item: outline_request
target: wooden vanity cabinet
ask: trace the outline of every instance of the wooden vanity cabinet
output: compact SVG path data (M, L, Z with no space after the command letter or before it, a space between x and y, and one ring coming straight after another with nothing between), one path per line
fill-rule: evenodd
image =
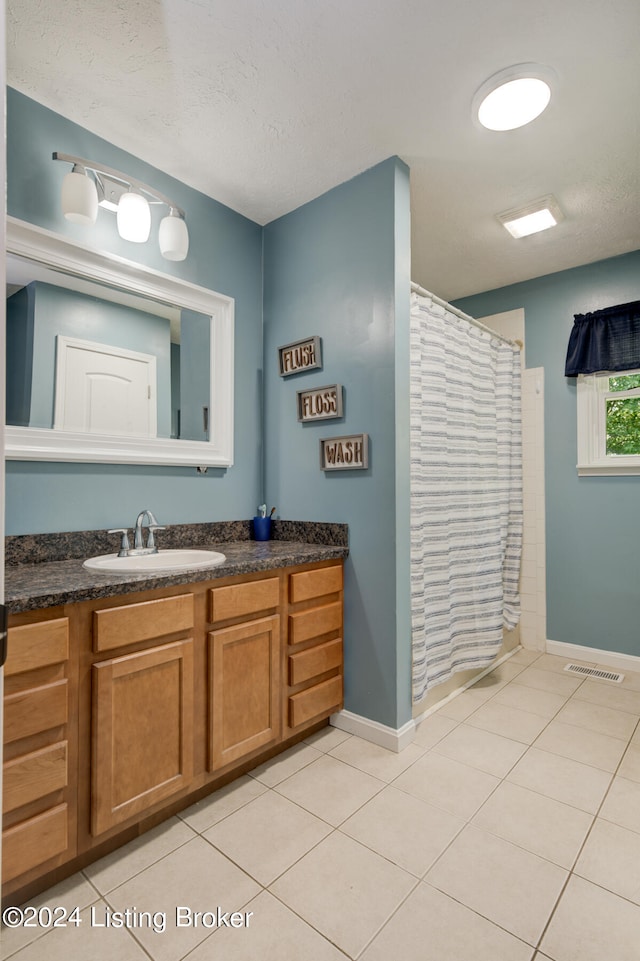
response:
M209 620L213 627L208 633L208 771L213 772L245 757L258 749L274 745L280 737L280 706L281 619L278 612L280 608L281 578L276 575L213 588L209 592Z
M283 692L284 738L289 736L341 709L343 705L343 653L342 644L343 616L343 564L330 563L321 567L288 574L288 619L285 652L285 681Z
M76 853L77 744L74 725L68 722L77 714L77 679L74 667L76 659L71 657L70 622L61 609L50 609L45 618L44 611L12 618L9 631L8 656L5 666L3 788L2 876L5 887L13 885L20 876L22 882L31 880L71 859Z
M342 560L337 560L171 587L12 616L5 688L3 895L29 897L182 808L296 740L342 706Z
M97 837L117 825L145 812L158 803L188 788L193 779L194 711L194 594L188 592L176 596L153 599L92 611L92 647L95 655L128 650L93 662L91 668L91 836Z

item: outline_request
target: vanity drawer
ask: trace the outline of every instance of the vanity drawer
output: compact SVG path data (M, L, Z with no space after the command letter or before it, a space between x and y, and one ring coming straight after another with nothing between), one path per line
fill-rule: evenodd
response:
M343 585L343 572L342 565L336 565L317 570L305 571L290 575L289 588L291 604L326 595L342 591Z
M8 654L5 666L5 675L9 676L64 662L69 656L69 626L68 618L59 618L10 628L8 634Z
M294 686L319 676L326 672L340 667L342 663L342 640L340 638L312 647L289 656L289 686Z
M3 814L11 811L63 788L67 786L67 741L62 741L5 763L3 767Z
M342 628L342 603L338 601L324 606L310 609L289 615L289 644L297 644Z
M209 591L210 603L210 611L209 618L211 623L219 622L233 618L261 613L279 607L279 586L280 582L278 577L272 577L242 584L232 585L214 588Z
M13 826L3 832L2 845L2 875L4 883L66 851L68 846L68 808L66 804L61 804L45 812Z
M68 695L68 683L66 678L58 681L5 696L4 701L4 743L7 744L25 737L66 724L68 717L67 699Z
M111 650L178 632L190 631L194 625L194 597L191 593L163 598L93 612L93 649L95 653Z
M289 704L289 725L293 729L307 722L337 710L342 706L342 677L338 676L329 679L306 690L293 695L288 698Z

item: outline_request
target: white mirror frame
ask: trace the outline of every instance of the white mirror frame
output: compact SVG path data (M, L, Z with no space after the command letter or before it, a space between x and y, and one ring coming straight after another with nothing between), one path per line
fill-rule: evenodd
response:
M84 247L50 231L8 216L6 220L6 240L7 252L85 279L93 280L211 316L211 352L210 441L194 441L165 438L127 438L108 435L79 433L48 429L9 426L5 427L5 456L10 460L218 467L230 467L233 460L234 299L114 255Z

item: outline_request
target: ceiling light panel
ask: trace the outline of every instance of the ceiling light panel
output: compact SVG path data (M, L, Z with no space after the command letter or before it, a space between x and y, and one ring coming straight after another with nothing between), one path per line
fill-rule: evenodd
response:
M529 123L541 114L550 102L555 74L546 66L530 63L511 66L491 76L479 89L473 99L473 119L485 128L495 131L503 131L516 129Z
M553 196L549 195L520 208L510 210L497 215L498 220L514 238L519 239L555 226L563 220L564 216L557 202Z

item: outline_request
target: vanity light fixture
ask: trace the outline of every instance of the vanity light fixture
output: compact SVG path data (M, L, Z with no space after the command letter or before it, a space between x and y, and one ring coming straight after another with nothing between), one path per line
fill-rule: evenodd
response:
M168 212L159 225L159 245L162 256L167 260L182 261L188 256L189 238L184 212L174 201L135 178L102 164L54 151L51 159L72 164L72 171L64 177L62 191L62 208L65 218L75 223L90 225L96 222L98 206L116 212L118 233L123 239L138 243L145 243L150 236L151 220L150 205L160 204L168 208Z
M483 127L495 131L505 131L515 129L528 124L542 113L550 102L552 85L555 78L554 72L548 67L532 63L513 65L491 76L479 89L473 99L473 116Z
M514 238L518 239L549 228L555 226L563 220L564 216L557 202L553 196L549 195L520 208L510 210L497 215L499 221Z

